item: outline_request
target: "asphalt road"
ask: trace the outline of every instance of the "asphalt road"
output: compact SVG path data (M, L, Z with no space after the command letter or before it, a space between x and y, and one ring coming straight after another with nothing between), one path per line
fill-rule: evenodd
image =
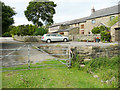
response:
M55 58L49 55L46 55L46 54L39 51L32 47L34 46L31 46L31 44L26 43L22 42L15 41L11 38L9 38L3 37L5 38L0 38L0 50L1 48L0 52L1 50L0 57L1 55L0 61L2 61L2 66L9 66L16 65L27 64L29 59L31 63L38 63L45 60L50 59L51 59ZM41 43L32 43L32 45L38 45ZM28 53L28 49L29 47L29 51Z

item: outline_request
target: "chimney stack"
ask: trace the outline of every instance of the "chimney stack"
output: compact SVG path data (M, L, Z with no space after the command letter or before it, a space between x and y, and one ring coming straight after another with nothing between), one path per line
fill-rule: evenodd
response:
M91 14L95 12L94 5L91 10Z

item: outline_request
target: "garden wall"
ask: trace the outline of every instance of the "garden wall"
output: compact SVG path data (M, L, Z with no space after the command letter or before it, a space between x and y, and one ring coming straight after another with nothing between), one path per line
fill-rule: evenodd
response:
M93 46L80 46L79 48L79 46L75 48L73 48L75 53L76 51L78 55L79 53L79 56L83 57L85 59L95 58L102 57L106 57L110 58L116 56L120 55L119 54L119 47L116 45L112 45L107 47Z
M119 54L119 49L117 45L113 45L105 47L95 46L82 46L70 47L70 49L71 49L73 54L77 54L83 58L84 59L88 59L102 57L106 57L110 58L116 56L120 55ZM64 46L66 45L62 46L57 46L59 45L55 46L44 46L40 47L43 49L47 49L47 52L49 53L58 54L65 54L69 53L68 49L69 51L69 46ZM57 50L57 48L61 48L61 50ZM62 50L62 48L66 48L66 50ZM48 50L48 49L52 49L50 50Z
M100 35L69 35L70 40L77 41L81 41L88 42L86 41L90 42L94 42L94 38L97 37L101 38L100 37Z
M27 42L40 42L41 41L41 37L43 36L20 36L14 35L14 37L13 38L18 41Z

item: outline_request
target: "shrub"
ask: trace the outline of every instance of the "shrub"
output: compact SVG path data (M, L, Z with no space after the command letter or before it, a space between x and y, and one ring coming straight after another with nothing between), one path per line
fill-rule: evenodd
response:
M11 36L10 32L6 32L1 36L6 37L11 37Z
M101 41L110 41L111 39L111 37L110 32L104 31L102 31L100 35L101 35Z
M37 27L33 25L18 25L20 26L16 26L12 27L10 33L11 31L11 34L16 35L20 36L18 35L25 36L27 35L32 36L35 31L35 30Z
M94 27L91 32L94 34L99 34L100 32L100 31L99 27Z
M43 35L47 33L48 31L48 30L41 27L39 28L37 28L34 33L33 35Z
M101 27L95 27L90 31L94 34L99 34L103 31L108 31L110 28L103 26L99 26Z

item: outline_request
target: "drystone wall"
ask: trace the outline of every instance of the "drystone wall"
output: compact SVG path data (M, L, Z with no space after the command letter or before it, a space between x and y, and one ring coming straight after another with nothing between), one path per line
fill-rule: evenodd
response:
M85 59L97 58L102 57L106 57L111 58L115 56L118 56L119 55L119 51L120 49L117 45L115 46L102 47L98 46L84 46L76 47L72 48L76 50L73 51L77 50L77 54Z
M46 52L50 54L51 55L55 56L56 57L61 57L59 58L63 57L68 58L69 56L69 49L68 45L64 46L58 45L53 46L47 45L43 46L41 46L37 48L41 49Z
M40 42L41 40L41 36L19 36L15 35L13 38L18 41L27 42Z
M102 57L106 57L111 58L115 56L118 56L119 54L119 52L120 48L116 45L113 45L105 47L95 46L82 46L70 47L70 48L72 52L72 53L77 54L84 59L89 59ZM67 56L68 58L69 48L68 46L61 46L58 45L54 46L46 46L38 47L46 51L47 52L52 54L67 54ZM62 55L61 56L59 55L61 58Z
M99 37L100 39L100 35L69 35L69 39L73 41L77 41L81 42L79 41L84 42L94 42L96 37Z

